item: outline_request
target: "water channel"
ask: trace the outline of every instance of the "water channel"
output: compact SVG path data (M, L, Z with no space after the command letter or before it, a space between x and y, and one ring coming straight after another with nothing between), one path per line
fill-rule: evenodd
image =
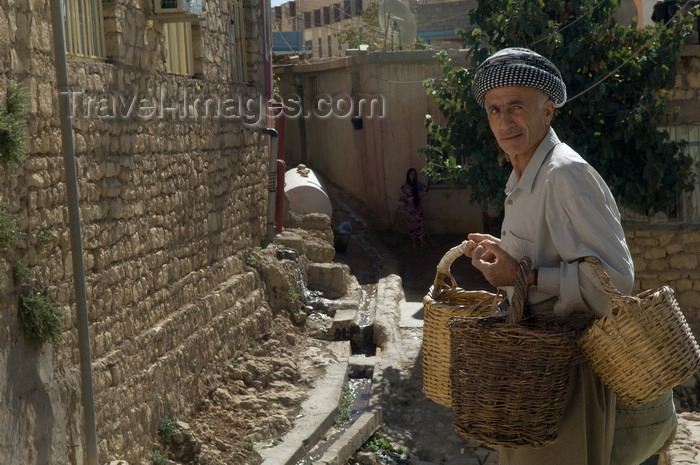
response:
M360 296L357 305L357 313L352 325L343 335L349 339L353 362L349 364L347 378L338 410L338 416L335 424L319 442L313 446L304 458L299 461L296 465L309 465L320 459L328 449L361 415L369 409L373 372L373 366L368 359L366 364L362 361L376 354L376 346L373 341L374 327L373 305L377 296L377 275L378 259L367 256L366 247L362 247L362 251L354 250L336 255L336 259L349 265L360 286ZM301 289L302 300L309 314L330 314L329 307L334 306L334 301L325 298L307 288L295 250L281 249L278 253L278 258L286 258L295 261L298 275L298 283Z

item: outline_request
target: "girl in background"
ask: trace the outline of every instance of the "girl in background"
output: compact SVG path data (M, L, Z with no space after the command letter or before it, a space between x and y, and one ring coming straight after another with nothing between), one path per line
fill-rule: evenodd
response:
M428 187L418 181L416 168L409 168L406 174L406 181L401 187L401 193L399 202L409 223L409 235L411 239L413 247L426 245L424 223L424 215L421 203L420 194L428 191Z

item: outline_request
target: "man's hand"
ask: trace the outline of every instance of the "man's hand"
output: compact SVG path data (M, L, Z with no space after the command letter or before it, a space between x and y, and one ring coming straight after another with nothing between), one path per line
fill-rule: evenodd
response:
M488 240L499 245L500 245L500 239L490 235L486 234L472 233L468 235L468 242L465 248L464 255L471 258L474 249L480 242L484 240Z
M519 267L519 262L500 247L500 241L494 241L489 238L484 238L477 243L471 252L472 264L479 269L490 284L497 287L513 285L517 271ZM470 234L470 241L472 240Z

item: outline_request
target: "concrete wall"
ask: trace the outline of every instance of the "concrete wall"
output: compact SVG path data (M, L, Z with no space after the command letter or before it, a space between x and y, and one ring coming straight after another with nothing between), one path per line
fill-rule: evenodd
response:
M282 99L297 98L303 102L308 115L302 116L295 105L288 105L285 136L285 148L288 166L304 163L329 181L338 185L366 203L374 213L377 224L382 228L403 230L402 218L395 212L407 169L414 167L420 172L426 160L418 151L427 144L426 115L442 118L437 106L426 93L422 83L426 78L442 75L432 51L411 51L364 54L313 63L274 68L280 79L280 92ZM482 231L481 209L469 204L467 192L436 189L425 196L426 226L428 234ZM335 109L316 111L320 96L336 104ZM349 99L352 103L351 111L341 111L340 101ZM352 120L353 115L359 116L359 101L367 105L360 119ZM376 105L373 112L367 110L373 101ZM455 59L459 59L459 52L454 52Z
M107 60L69 60L69 77L76 101L73 117L93 365L100 464L119 457L133 464L149 463L158 425L163 415L186 417L203 388L202 374L214 357L228 357L268 330L271 317L260 278L244 264L251 248L260 245L265 233L267 198L267 137L260 134L261 120L247 125L234 118L196 117L183 111L197 107L196 99L257 99L262 92L261 3L253 0L246 8L249 84L228 81L228 3L224 0L207 0L204 18L195 25L196 79L166 74L163 26L153 15L151 0L113 0L103 2ZM0 464L81 464L85 462L73 282L50 19L49 2L0 2L0 101L4 106L7 83L15 80L27 88L29 111L29 157L21 167L0 166L0 200L17 219L24 235L20 244L0 251L0 387L3 397L0 407ZM31 289L48 289L52 296L66 305L64 342L35 351L24 344L17 318L19 288L12 281L12 263L24 261L32 272ZM134 97L154 100L166 109L161 115L112 113L110 105L120 95L129 104ZM106 106L89 104L89 99L111 102Z

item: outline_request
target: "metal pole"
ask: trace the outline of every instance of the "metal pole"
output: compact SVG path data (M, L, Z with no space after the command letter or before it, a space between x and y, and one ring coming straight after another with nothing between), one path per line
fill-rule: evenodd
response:
M275 221L275 232L280 233L283 229L283 211L284 189L284 180L286 168L284 145L285 123L285 116L282 103L277 103L272 106L272 111L275 115L275 121L277 124L277 144L276 163L277 167L276 172Z
M97 465L98 455L90 347L89 324L87 308L79 206L76 167L69 101L69 89L63 26L63 18L61 0L51 0L51 7L54 53L57 83L61 132L69 218L69 224L77 318L81 384L81 398L83 407L87 465Z
M265 128L262 133L270 136L270 150L268 168L268 215L266 234L266 239L267 243L271 243L275 233L275 211L277 176L277 161L278 139L278 133L276 129L272 128Z

